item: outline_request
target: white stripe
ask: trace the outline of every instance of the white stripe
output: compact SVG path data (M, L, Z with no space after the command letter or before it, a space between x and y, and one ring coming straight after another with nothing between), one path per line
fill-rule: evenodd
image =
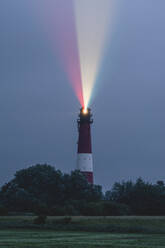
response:
M77 169L83 172L93 172L93 163L92 154L82 153L78 153L77 158Z

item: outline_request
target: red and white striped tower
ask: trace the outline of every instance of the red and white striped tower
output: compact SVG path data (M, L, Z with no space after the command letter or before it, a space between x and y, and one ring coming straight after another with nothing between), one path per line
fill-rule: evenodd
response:
M77 169L81 171L86 177L89 183L93 184L93 163L92 154L91 135L91 124L93 123L91 111L89 108L86 110L83 108L81 108L79 116L79 119L77 120L78 126L79 135L78 142L78 146L77 165Z

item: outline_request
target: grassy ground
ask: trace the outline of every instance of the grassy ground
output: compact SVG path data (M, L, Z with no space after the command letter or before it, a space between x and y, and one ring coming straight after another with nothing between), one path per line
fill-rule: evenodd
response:
M35 225L33 222L36 217L32 216L10 216L6 217L0 217L0 247L5 248L105 248L103 247L112 248L165 248L165 217L72 217L70 223L66 224L64 221L64 217L48 217L45 225Z
M69 223L65 223L65 217L48 217L45 225L35 225L33 222L36 217L32 216L12 216L10 217L0 217L0 230L9 229L38 229L42 230L65 231L77 231L96 232L119 233L128 233L151 234L165 234L165 217L71 217L71 221Z
M65 248L105 248L103 247L112 248L161 248L165 247L165 235L154 235L132 234L119 234L97 233L75 232L61 232L47 231L17 230L0 230L0 247L5 248Z

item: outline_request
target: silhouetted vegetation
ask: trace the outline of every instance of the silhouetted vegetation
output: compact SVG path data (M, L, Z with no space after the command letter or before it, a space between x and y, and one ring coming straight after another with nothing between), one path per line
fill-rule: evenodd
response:
M47 217L43 215L39 215L41 216L36 217L33 222L34 224L38 225L42 225L46 223L46 221Z
M69 174L64 174L60 171L49 165L38 165L40 164L16 172L14 179L9 182L2 187L0 193L0 204L6 208L11 212L33 212L39 215L74 215L81 214L81 208L85 207L89 202L97 202L102 200L103 196L101 186L88 184L88 183L85 177L82 173L78 171L74 171Z
M124 182L120 183L115 183L111 191L107 192L105 196L106 200L117 203L122 204L126 204L130 209L132 214L137 215L151 215L149 216L158 215L165 215L165 186L163 181L158 181L156 184L146 183L140 178L134 183L131 181Z
M8 209L6 207L2 206L0 206L0 216L4 216L8 215Z
M130 181L119 183L115 183L112 189L103 194L101 186L89 184L83 174L79 171L74 171L69 174L62 173L62 172L49 165L41 165L40 164L18 171L17 171L13 179L2 187L0 191L0 215L6 215L10 212L32 212L38 216L76 216L80 215L89 216L108 216L131 215L165 215L165 186L163 181L159 181L155 184L147 183L140 178L135 182Z

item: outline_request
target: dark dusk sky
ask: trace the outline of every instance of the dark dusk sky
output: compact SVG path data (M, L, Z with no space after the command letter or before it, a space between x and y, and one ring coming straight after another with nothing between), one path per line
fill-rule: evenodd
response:
M92 133L95 183L103 185L104 189L109 189L115 181L121 181L130 179L134 180L140 176L146 180L152 182L165 179L165 27L165 0L117 0L118 4L116 20L114 25L110 44L107 48L102 66L97 80L99 89L91 106L94 117L94 123L92 127ZM69 172L76 168L76 158L77 126L76 121L80 106L70 86L64 69L61 64L46 30L47 26L41 18L40 0L0 0L0 7L0 185L10 180L17 170L39 163L48 163L65 172Z

